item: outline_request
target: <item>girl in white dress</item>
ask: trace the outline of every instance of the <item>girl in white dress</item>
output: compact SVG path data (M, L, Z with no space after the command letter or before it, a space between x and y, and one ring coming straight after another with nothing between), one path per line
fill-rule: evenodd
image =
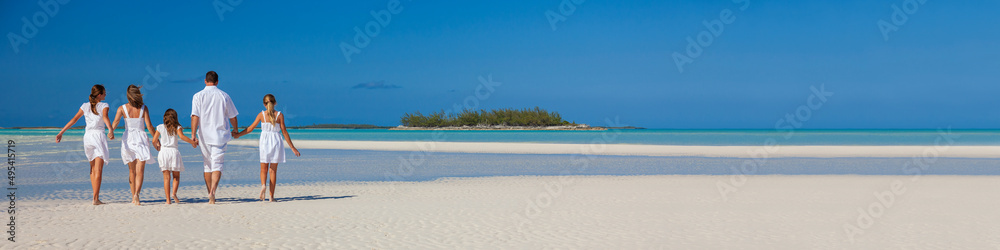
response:
M167 109L163 117L163 124L158 125L153 135L153 145L159 152L157 156L159 165L164 178L164 188L166 196L166 204L171 204L171 197L176 203L180 203L176 194L179 186L180 171L184 171L184 166L180 153L177 148L177 138L179 137L186 142L191 143L194 148L199 143L187 137L183 132L183 129L179 123L176 111L172 109ZM171 176L173 180L171 193Z
M144 168L146 164L151 164L156 163L155 159L151 156L149 148L150 142L147 132L153 132L147 108L143 103L142 95L139 88L134 85L129 85L127 89L127 98L129 103L120 107L117 112L116 116L112 125L112 131L117 127L120 117L124 116L126 130L123 134L122 139L121 153L123 162L129 166L129 176L130 190L133 196L132 204L140 205L139 195L142 187Z
M81 116L84 116L86 121L86 128L83 140L84 150L90 164L90 176L93 192L93 205L105 204L99 200L99 195L102 179L103 165L107 162L110 155L105 137L104 130L111 127L107 115L109 108L108 104L102 101L105 99L106 93L103 85L97 84L92 86L89 102L83 104L78 110L77 114L64 127L56 136L56 143L61 142L62 136L72 125L76 124ZM113 129L107 133L107 139L113 139Z
M274 202L274 196L276 181L276 174L278 163L285 163L283 140L281 136L297 157L301 155L293 144L286 129L283 117L280 112L273 110L277 99L271 94L266 94L263 100L266 110L259 113L254 122L244 130L234 135L237 138L253 131L259 123L261 125L262 131L260 135L259 147L261 172L261 183L260 198L263 202L266 185L266 181L270 171L270 192L269 201Z

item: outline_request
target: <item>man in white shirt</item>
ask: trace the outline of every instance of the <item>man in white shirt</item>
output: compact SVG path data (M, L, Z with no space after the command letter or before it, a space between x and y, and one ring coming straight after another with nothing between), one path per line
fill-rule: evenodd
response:
M227 143L233 139L231 130L236 133L238 112L228 94L216 87L218 83L218 76L216 72L210 71L206 74L205 83L206 87L193 96L191 118L192 136L200 145L204 160L204 176L209 195L209 204L214 204L216 191L221 178L225 152Z

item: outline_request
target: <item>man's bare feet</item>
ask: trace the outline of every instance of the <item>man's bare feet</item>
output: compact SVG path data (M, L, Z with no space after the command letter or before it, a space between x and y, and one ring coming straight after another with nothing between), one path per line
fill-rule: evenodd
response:
M260 190L260 194L259 199L262 201L266 200L265 199L265 197L266 185L262 185Z
M136 194L136 196L133 196L133 203L137 206L141 206L141 203L139 198Z
M215 204L215 199L214 195L210 194L209 197L209 204Z
M93 205L102 205L106 203L101 202L103 201L98 200L94 200L93 203Z
M271 202L276 202L275 198L272 196L270 196L268 201Z
M182 202L180 202L178 197L175 195L172 197L174 201L174 203L180 204Z

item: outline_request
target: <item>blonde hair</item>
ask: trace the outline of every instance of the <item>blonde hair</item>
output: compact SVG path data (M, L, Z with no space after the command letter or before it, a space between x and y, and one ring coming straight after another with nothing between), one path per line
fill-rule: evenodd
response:
M265 115L265 122L268 122L273 124L277 124L276 117L277 114L274 108L276 101L274 95L270 94L266 94L263 99L264 104L266 108Z
M99 114L96 108L98 101L97 97L102 94L105 94L105 89L103 85L99 84L94 84L91 90L91 93L89 97L90 107L91 111L96 115L100 115Z

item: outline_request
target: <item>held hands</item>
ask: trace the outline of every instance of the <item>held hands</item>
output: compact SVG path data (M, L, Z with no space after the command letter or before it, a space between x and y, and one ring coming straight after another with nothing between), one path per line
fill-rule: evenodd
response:
M114 131L112 130L113 131L109 131L108 135L107 135L109 139L110 140L114 140L115 136L114 138Z
M235 129L231 132L232 137L235 139L237 139L243 135L245 134L241 132L237 132L239 131Z
M192 135L192 139L191 143L193 148L197 148L197 147L199 143L198 139L196 135Z
M152 143L154 147L157 151L160 151L161 145L159 141L158 140L154 140Z

